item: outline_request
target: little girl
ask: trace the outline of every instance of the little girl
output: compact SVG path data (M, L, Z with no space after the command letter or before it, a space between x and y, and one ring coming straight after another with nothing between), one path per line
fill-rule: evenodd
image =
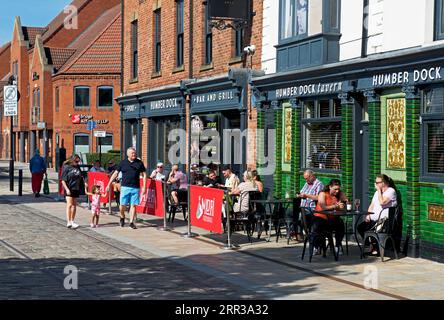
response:
M90 226L92 227L90 228L96 228L98 227L100 211L100 197L106 197L107 195L106 193L102 194L100 192L100 187L97 185L93 185L91 192L86 192L87 195L92 197L91 204L91 211L92 213Z

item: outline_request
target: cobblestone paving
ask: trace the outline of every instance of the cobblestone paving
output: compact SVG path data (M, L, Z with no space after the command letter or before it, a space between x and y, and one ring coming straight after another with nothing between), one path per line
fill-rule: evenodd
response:
M219 279L203 276L199 272L111 239L103 237L107 244L93 238L102 237L90 230L77 231L69 230L51 217L46 218L39 212L34 212L20 205L8 204L0 201L0 273L0 299L121 299L240 299L261 298L257 294L224 282ZM67 265L75 266L78 270L78 290L66 290L62 284L66 276L63 272ZM120 246L127 253L111 245Z

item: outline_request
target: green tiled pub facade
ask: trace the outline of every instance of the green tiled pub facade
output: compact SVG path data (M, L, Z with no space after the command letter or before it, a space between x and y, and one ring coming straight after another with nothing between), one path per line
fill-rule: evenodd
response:
M310 168L325 185L332 178L341 179L342 189L350 199L361 199L362 209L367 209L375 192L374 181L376 174L385 173L394 180L402 209L402 231L401 251L412 257L421 257L444 263L444 48L438 46L426 49L409 49L401 53L378 55L373 57L308 69L257 77L252 80L258 114L258 129L275 129L275 139L269 142L262 133L257 136L258 155L264 155L269 143L274 143L276 171L264 180L272 181L273 195L278 198L283 198L288 194L292 197L304 185L303 171ZM258 163L258 168L265 166Z

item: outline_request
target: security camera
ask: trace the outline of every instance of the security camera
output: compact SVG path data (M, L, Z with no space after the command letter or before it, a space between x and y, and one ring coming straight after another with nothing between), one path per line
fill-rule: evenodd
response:
M242 50L247 54L250 55L254 54L256 49L255 45L250 45L246 47Z

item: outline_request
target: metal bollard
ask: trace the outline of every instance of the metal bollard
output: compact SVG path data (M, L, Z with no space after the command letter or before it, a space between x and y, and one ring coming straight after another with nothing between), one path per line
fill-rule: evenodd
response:
M10 191L13 192L14 190L14 162L12 159L9 163L9 168L10 184Z
M22 196L22 192L23 178L23 170L21 169L19 169L19 177L18 192L18 196Z

